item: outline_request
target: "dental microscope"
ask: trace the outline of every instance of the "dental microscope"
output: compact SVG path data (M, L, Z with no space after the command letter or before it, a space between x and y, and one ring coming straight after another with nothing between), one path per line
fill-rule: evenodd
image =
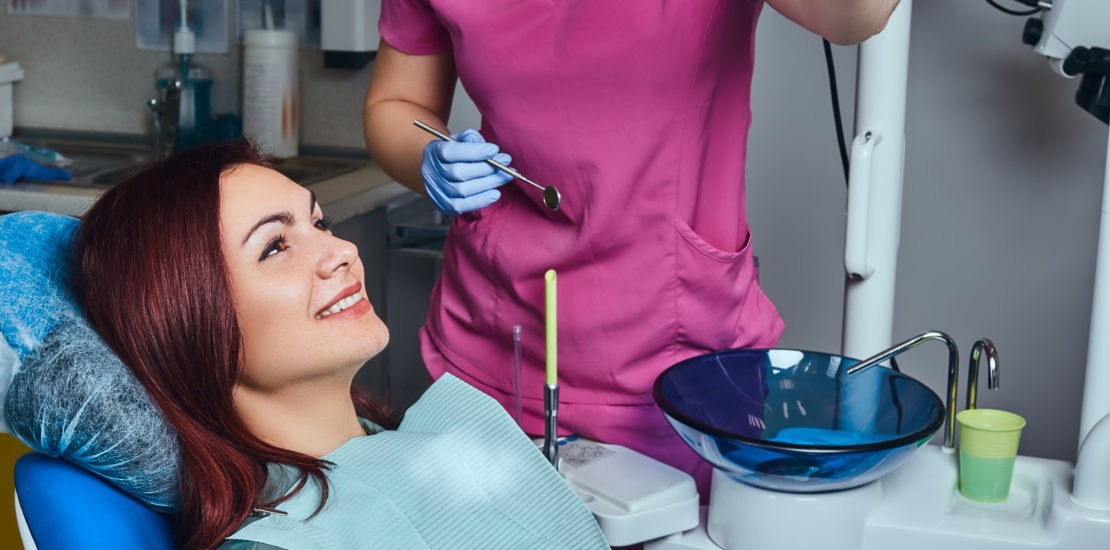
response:
M1022 35L1022 41L1047 57L1053 70L1068 78L1081 78L1075 99L1076 104L1106 124L1110 122L1110 43L1110 3L1103 0L1016 0L1041 9L1041 13L1026 20Z

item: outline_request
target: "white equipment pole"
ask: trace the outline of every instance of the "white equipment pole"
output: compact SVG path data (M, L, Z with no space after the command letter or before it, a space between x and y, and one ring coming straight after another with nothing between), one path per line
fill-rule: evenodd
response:
M845 252L846 283L842 339L842 355L863 359L889 347L893 341L892 334L897 254L899 245L905 147L905 123L912 0L901 0L882 32L868 39L859 46L855 111L855 136L851 148Z
M1080 421L1079 442L1081 446L1088 434L1097 422L1110 413L1110 137L1108 137L1107 152L1096 261L1095 278L1089 334L1086 370Z

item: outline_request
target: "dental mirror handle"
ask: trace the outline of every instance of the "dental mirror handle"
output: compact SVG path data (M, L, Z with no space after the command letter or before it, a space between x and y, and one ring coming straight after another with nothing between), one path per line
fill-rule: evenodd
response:
M529 179L513 169L492 159L485 159L484 162L497 169L515 178L525 182L543 191L543 200L545 205L551 210L557 210L561 202L561 195L556 188L543 186ZM437 137L442 140L453 142L459 141L419 120L413 120L414 125Z

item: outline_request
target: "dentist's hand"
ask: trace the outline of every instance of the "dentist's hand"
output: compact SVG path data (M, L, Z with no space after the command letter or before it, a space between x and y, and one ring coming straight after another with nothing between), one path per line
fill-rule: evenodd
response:
M451 136L458 142L433 140L425 146L421 168L421 173L427 192L439 210L448 215L455 215L485 207L499 199L501 193L496 188L510 181L512 177L485 163L486 158L508 165L511 159L507 154L501 153L495 144L487 143L477 131L469 129Z

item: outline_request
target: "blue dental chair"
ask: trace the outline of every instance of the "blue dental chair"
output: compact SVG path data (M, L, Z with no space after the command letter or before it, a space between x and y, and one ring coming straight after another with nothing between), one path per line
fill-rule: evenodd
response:
M19 457L14 468L16 513L21 538L26 549L31 550L156 549L173 549L172 517L155 511L102 478L63 459L51 457L34 451Z

